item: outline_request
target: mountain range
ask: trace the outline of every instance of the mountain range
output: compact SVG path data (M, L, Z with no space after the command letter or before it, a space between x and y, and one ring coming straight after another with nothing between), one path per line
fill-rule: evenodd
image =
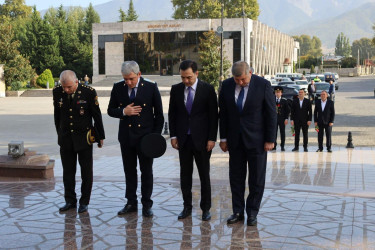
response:
M375 0L258 0L260 11L259 21L290 35L297 35L306 34L311 36L315 35L321 39L324 52L332 51L335 45L335 41L338 34L342 32L350 39L350 43L363 37L373 38L374 34L372 27L375 23ZM149 0L133 0L134 6L139 17L138 20L161 20L172 19L173 7L171 0L161 0L157 1ZM119 11L120 7L126 12L129 5L129 0L113 0L106 3L94 5L94 9L97 11L101 18L101 22L115 22L119 20ZM41 11L42 14L46 11Z

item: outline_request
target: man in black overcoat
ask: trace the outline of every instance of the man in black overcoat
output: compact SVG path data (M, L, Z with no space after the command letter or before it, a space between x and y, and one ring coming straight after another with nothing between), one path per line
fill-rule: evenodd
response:
M331 139L332 127L334 122L335 114L334 102L328 99L328 95L327 91L322 91L321 96L321 100L317 100L315 104L314 115L314 122L317 127L318 131L318 143L319 147L317 152L323 152L323 136L325 130L326 138L326 143L327 151L332 153L331 146L332 142Z
M118 215L123 215L127 213L138 211L138 204L136 191L138 183L137 172L137 158L139 161L140 169L141 173L142 215L146 217L154 216L151 208L153 204L151 197L153 189L153 159L142 154L140 147L142 137L151 133L161 133L163 127L164 119L161 97L156 83L142 78L139 66L135 61L125 61L122 65L121 71L124 79L114 84L111 95L107 111L109 116L120 119L119 126L118 139L120 143L126 183L126 192L125 197L128 203L118 213Z
M182 82L172 86L170 95L169 112L168 112L171 141L172 147L178 150L180 163L180 173L181 187L184 203L184 210L178 215L178 219L183 219L191 215L192 207L192 185L193 161L195 160L199 174L201 185L201 199L200 206L202 210L202 220L207 221L211 219L210 209L211 205L210 166L210 157L217 138L218 116L217 97L213 86L198 79L198 68L197 63L191 60L185 60L180 65L179 69Z
M219 103L220 147L224 152L229 151L229 176L232 195L232 205L233 213L227 220L228 224L236 223L240 221L244 220L244 210L246 210L247 216L247 225L252 226L257 224L257 217L264 191L267 159L267 152L274 148L276 124L277 120L276 114L275 99L270 83L265 79L252 74L252 71L247 63L243 61L238 61L232 65L232 77L223 81L219 97ZM249 172L248 180L249 190L249 194L246 200L246 206L244 200L247 172Z
M282 97L283 89L281 86L276 86L274 89L275 95L277 119L276 135L275 140L275 146L273 150L276 150L278 129L280 129L280 133L281 141L280 145L281 147L281 151L285 151L285 126L288 124L289 112L290 114L288 102L285 98Z
M310 100L305 98L305 93L303 89L299 90L299 94L297 99L293 100L291 110L291 125L294 126L295 134L295 145L292 151L299 151L300 130L302 129L303 135L303 143L304 151L308 153L308 129L311 124L312 116L312 108Z

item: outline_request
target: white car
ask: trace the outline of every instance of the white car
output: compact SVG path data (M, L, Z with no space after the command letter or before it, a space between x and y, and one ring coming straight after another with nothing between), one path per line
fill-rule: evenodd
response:
M308 84L307 80L295 80L295 82L299 87L300 85L300 89L304 89L307 94Z

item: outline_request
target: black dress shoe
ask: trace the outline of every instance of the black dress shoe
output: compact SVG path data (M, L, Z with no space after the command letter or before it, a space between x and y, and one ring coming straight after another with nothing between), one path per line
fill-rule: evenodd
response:
M308 152L308 150L306 146L304 149L304 152Z
M292 152L299 151L299 148L296 148L296 147L292 149Z
M281 151L285 151L285 148L283 147L281 147Z
M316 153L317 152L323 152L323 150L321 149L317 149Z
M82 213L87 212L88 208L88 205L80 205L78 209L78 213Z
M244 220L244 215L239 213L235 213L237 214L232 214L227 220L227 224L233 224Z
M182 212L178 215L178 219L184 219L189 216L191 215L192 211L192 209L190 208L185 207Z
M254 216L250 216L247 220L247 226L256 226L257 224L257 217Z
M142 211L142 215L145 217L151 217L153 216L153 212L151 208L143 208Z
M77 206L76 204L68 203L66 203L63 207L59 208L59 211L62 212L66 211L70 209L76 208Z
M327 149L327 152L332 153L332 150L331 149Z
M211 219L211 215L209 211L203 211L202 218L203 221L209 221Z
M137 205L126 204L125 207L118 212L118 215L123 215L127 213L133 212L137 212L138 208L137 209Z

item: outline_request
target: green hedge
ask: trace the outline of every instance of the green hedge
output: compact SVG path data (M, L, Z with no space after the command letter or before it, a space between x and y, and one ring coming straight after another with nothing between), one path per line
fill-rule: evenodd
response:
M42 87L42 88L46 88L47 84L47 81L49 84L49 88L53 88L54 86L54 79L51 70L47 69L46 69L37 79L36 81L38 85Z

